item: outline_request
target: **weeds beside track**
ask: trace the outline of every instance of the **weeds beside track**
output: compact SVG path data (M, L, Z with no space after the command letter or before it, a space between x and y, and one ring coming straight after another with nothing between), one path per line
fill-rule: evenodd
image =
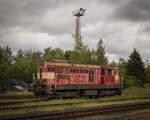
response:
M44 112L39 112L27 114L22 115L8 116L2 116L1 115L0 120L18 120L24 119L24 120L28 119L32 119L41 120L39 119L46 120L50 119L53 120L57 120L57 119L61 120L74 118L89 117L87 116L101 115L114 113L119 112L131 111L139 109L145 109L150 107L150 102L137 102L139 103L134 103L118 104L110 105L106 106L96 107L80 108L68 109L66 109L62 111L58 111Z
M96 100L84 102L78 102L64 103L51 104L49 103L50 104L46 103L48 104L38 105L39 104L35 105L21 106L13 106L15 107L11 106L5 107L5 106L0 108L0 111L5 111L14 110L29 109L40 108L38 107L42 108L40 107L46 107L61 106L65 106L76 105L90 103L100 103L109 102L113 102L117 101L115 102L122 101L134 100L138 100L142 99L140 100L145 99L143 100L148 99L150 99L150 98L146 97L144 98L134 98L126 99L112 100L97 100L96 102ZM43 101L44 102L43 100L34 100L31 102L39 102ZM47 102L46 100L45 102Z

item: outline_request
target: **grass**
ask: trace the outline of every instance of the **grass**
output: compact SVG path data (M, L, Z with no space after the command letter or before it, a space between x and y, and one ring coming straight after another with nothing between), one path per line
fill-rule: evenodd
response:
M80 107L92 107L103 106L116 104L120 104L131 103L144 102L150 102L150 99L138 99L134 100L122 101L105 102L101 103L95 103L85 104L81 104Z
M136 99L139 98L137 99L149 98L150 100L150 95L148 96L144 96L140 95L142 96L130 95L123 95L121 96L115 96L109 97L105 97L94 99L86 98L66 99L58 99L49 101L33 102L27 102L19 104L14 104L10 105L0 106L0 108L4 108L8 107L12 108L10 107L19 107L32 106L47 105L63 104L70 103L77 103L92 102L110 102L114 100L121 100L134 99L132 98Z
M150 98L150 89L147 88L143 89L133 90L135 91L133 92L137 94L133 94L132 90L127 90L120 96L104 97L99 98L95 99L85 98L69 99L60 99L56 100L58 99L48 101L34 102L28 102L17 104L6 105L0 106L0 108L9 107L17 107L32 106L47 105L54 104L58 104L73 103L91 102L104 101L122 100L123 99L137 99ZM28 101L29 99L5 99L6 100L1 99L3 100L0 100L0 102L13 102ZM25 91L23 92L17 92L18 94L19 95L27 94L30 93ZM36 100L34 99L30 99L30 100ZM9 94L10 96L10 93Z
M24 99L0 99L0 103L6 103L15 102L19 102L26 101L27 102L33 100L38 100L36 99L32 99L28 98L30 99L26 98Z
M33 95L33 93L32 92L24 91L14 91L16 92L12 91L11 91L4 93L0 93L0 97L14 96L18 96L27 95Z
M95 102L91 103L87 103L79 104L78 105L76 104L67 106L69 105L66 105L59 106L55 107L57 106L47 107L48 106L44 107L33 108L31 109L32 108L27 109L23 109L14 111L2 111L0 114L1 115L8 114L6 115L11 114L21 114L30 112L45 111L61 110L63 110L69 108L80 108L91 107L104 106L116 104L132 103L141 102L150 102L150 99L140 99L136 100L138 99L135 100L121 101L105 102L93 103Z

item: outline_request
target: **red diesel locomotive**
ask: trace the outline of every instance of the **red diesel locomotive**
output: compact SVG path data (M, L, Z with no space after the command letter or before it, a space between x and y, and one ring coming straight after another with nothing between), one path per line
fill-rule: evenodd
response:
M37 78L35 82L34 83L34 93L39 96L45 96L57 98L68 97L94 96L97 97L99 96L112 95L119 95L121 94L121 90L119 78L118 73L118 67L112 67L89 64L85 64L71 63L64 61L44 61L38 65L37 72Z

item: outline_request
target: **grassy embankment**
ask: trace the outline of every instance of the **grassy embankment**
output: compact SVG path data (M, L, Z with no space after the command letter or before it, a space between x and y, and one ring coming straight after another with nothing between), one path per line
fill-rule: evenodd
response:
M29 95L33 95L33 93L32 92L24 91L14 91L16 92L12 91L8 91L10 92L0 93L0 97L4 97L15 96L22 96Z
M9 114L18 114L31 112L44 111L60 110L63 110L69 108L79 108L79 107L81 108L86 107L90 107L103 106L115 104L120 104L129 103L144 102L150 102L150 99L136 99L134 100L119 101L115 101L109 102L111 101L107 102L109 101L101 102L94 102L86 103L78 104L68 105L52 106L39 107L35 108L20 109L13 111L11 110L1 111L0 115ZM64 99L63 101L65 101ZM44 102L43 103L44 105Z

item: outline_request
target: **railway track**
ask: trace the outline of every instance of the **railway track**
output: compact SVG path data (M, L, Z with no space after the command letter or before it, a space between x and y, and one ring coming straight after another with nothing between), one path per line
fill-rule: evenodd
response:
M0 106L11 105L15 104L19 104L31 102L40 102L45 100L26 100L28 101L24 100L26 101L21 101L9 102L0 102Z
M66 109L62 111L58 111L44 112L38 112L21 115L9 116L0 116L0 120L25 120L30 119L35 120L33 119L40 120L58 120L65 120L77 118L92 116L97 115L105 115L115 113L119 113L123 112L128 111L128 112L136 110L150 108L150 102L137 102L139 103L134 103L118 104L106 106L96 107L82 108Z
M62 106L67 105L65 106L69 105L67 106L71 105L84 104L89 103L93 103L108 102L113 102L117 101L115 102L120 101L131 100L142 99L140 98L133 98L131 99L127 99L113 100L101 100L95 101L81 102L70 103L66 103L52 104L39 105L25 106L11 107L4 107L0 108L0 111L17 110L26 109L33 109L31 108L35 109L33 108L44 107L49 107L58 106ZM44 100L32 100L34 101L29 101L32 102L40 102ZM141 98L144 99L150 99L150 98ZM25 101L24 102L25 104Z

